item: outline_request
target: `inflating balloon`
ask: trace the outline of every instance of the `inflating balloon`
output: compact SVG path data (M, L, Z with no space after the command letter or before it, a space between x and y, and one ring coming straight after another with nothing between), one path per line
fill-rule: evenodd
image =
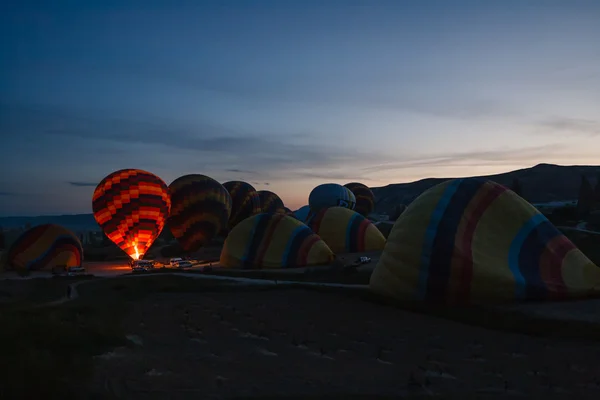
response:
M93 195L93 207L94 217L108 238L133 259L141 259L162 231L170 211L170 202L167 185L156 175L142 170L134 169L125 169L114 172L103 179L96 188Z
M83 251L81 243L77 236L67 229L61 226L52 224L46 224L33 227L21 234L15 242L10 247L7 254L7 261L8 265L18 269L31 270L51 269L58 266L71 267L81 265L83 257Z
M234 227L240 222L249 217L261 213L261 208L259 196L254 187L248 183L241 181L230 181L223 184L223 185L229 193L232 199L232 210L228 225L229 230Z
M352 191L356 199L356 205L354 209L356 211L362 215L365 216L373 212L375 205L375 197L373 193L370 188L365 185L361 183L356 182L352 182L345 185L344 186Z
M394 224L381 257L370 279L370 287L378 293L404 300L421 300L446 303L477 303L526 300L550 300L600 295L600 270L540 212L526 201L505 187L482 179L472 178L449 180L426 191L409 205Z
M289 208L285 207L284 208L284 214L295 218L295 215Z
M320 211L310 217L306 223L315 233L319 235L326 244L331 248L334 253L351 253L383 250L386 240L381 231L369 220L357 212L341 207L331 207Z
M337 206L352 209L355 207L356 199L353 193L348 189L342 185L331 183L323 184L316 187L312 190L309 196L309 206L315 212L325 208L333 207Z
M259 214L246 219L233 228L225 242L220 259L220 263L223 267L248 269L301 267L330 264L334 257L332 250L311 229L301 222L293 218L280 213L275 214Z
M181 245L184 251L189 252L196 251L213 238L227 226L231 212L232 200L227 190L217 181L207 176L196 174L179 177L168 186L171 203L171 207L168 225L173 235Z
M285 209L284 204L280 197L276 194L270 191L263 190L256 192L258 193L261 207L261 213L285 213Z

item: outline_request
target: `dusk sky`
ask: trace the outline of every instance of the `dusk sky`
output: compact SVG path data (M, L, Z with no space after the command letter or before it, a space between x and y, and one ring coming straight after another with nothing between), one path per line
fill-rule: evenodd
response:
M278 193L291 210L306 204L310 190L319 183L359 181L374 187L432 177L452 177L497 173L542 163L597 164L600 147L600 0L529 1L375 0L353 1L321 0L223 1L58 1L10 1L0 6L0 216L90 213L93 188L106 175L120 168L140 168L155 173L168 184L188 172L208 175L222 182L239 179Z

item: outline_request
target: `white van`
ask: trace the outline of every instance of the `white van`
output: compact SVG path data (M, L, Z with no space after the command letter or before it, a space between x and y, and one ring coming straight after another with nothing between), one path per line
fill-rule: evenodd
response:
M182 259L183 258L172 258L170 261L170 266L173 268L190 268L192 267L192 263L190 261Z

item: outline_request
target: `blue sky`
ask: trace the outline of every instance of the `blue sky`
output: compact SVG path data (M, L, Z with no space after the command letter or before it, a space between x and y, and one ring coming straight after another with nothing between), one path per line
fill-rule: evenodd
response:
M168 183L186 173L204 173L222 182L238 178L253 183L256 188L276 191L292 210L306 203L310 190L319 183L361 181L374 187L434 176L463 176L501 172L543 162L565 164L597 164L600 134L600 1L432 1L311 1L125 1L97 1L11 2L0 6L0 204L0 215L28 215L90 212L93 187L107 174L119 168L140 168L156 173Z

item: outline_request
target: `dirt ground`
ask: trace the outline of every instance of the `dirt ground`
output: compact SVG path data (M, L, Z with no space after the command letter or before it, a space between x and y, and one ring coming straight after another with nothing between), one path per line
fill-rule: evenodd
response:
M133 347L120 348L96 358L91 391L97 398L166 399L233 398L247 396L277 396L332 394L348 399L349 394L384 395L454 395L446 398L508 398L526 396L557 398L598 399L600 395L600 343L583 343L497 332L383 306L336 294L299 290L290 290L234 293L156 294L131 303L131 313L125 323Z

